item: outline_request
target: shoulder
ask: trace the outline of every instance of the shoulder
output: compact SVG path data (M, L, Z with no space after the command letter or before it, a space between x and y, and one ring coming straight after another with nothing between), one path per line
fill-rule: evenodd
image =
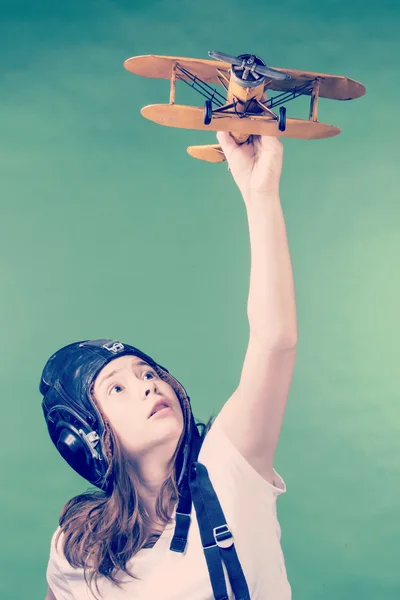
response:
M54 532L51 537L49 557L46 573L47 582L52 591L55 595L57 599L70 600L80 596L81 590L85 589L84 573L82 567L74 567L69 563L64 554L64 533L59 526Z
M59 526L52 535L50 543L50 547L49 558L46 573L46 578L49 586L48 597L44 600L53 600L53 597L69 598L69 587L65 575L63 566L64 566L63 554L61 547L60 538L63 534ZM57 593L57 597L53 595Z
M49 586L48 585L47 593L45 599L46 600L57 600L56 597Z
M271 477L265 477L255 469L230 439L224 428L223 420L220 413L215 419L203 442L197 461L205 465L212 481L213 485L221 485L230 488L232 493L246 485L248 491L259 493L263 496L267 495L278 496L286 492L286 484L280 475L272 468Z
M53 533L51 537L50 544L50 558L56 559L63 556L63 544L64 534L60 526L58 526Z

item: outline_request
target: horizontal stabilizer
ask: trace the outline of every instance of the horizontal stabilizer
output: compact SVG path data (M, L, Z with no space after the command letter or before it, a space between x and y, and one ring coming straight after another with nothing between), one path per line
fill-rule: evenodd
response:
M225 161L226 159L221 147L219 144L214 144L212 145L207 145L191 146L187 148L187 152L193 157L202 160L214 163L219 163Z

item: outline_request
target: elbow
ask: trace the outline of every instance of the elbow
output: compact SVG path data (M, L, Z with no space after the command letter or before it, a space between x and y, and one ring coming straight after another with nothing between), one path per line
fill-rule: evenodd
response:
M267 334L265 335L260 334L260 332L255 332L250 329L250 337L257 339L258 343L261 343L263 347L267 346L275 350L285 350L294 349L297 347L298 339L298 333L283 334L281 333L277 335L272 336Z
M289 336L282 336L275 341L274 344L274 348L285 350L294 349L297 347L298 338L297 334L296 336L291 335Z

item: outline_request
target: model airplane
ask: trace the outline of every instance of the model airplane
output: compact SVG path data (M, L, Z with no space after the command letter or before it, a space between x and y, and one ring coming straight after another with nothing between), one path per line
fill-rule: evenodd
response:
M154 104L143 107L140 114L156 123L173 127L202 130L229 131L238 144L246 142L251 135L267 135L306 139L318 139L332 137L340 133L340 128L318 122L318 101L320 97L341 100L355 99L365 94L365 87L360 83L344 76L269 67L259 57L249 54L243 54L236 57L219 52L210 51L208 55L217 61L177 57L147 55L128 58L123 65L129 72L146 77L170 79L170 93L169 104ZM185 82L206 98L204 108L175 104L176 80ZM195 158L216 163L224 161L225 157L219 144L192 146L187 149L188 153ZM302 95L310 96L309 116L307 120L287 117L283 104ZM221 84L226 91L226 97L210 85ZM279 91L274 97L267 98L267 90ZM273 110L279 106L279 114Z

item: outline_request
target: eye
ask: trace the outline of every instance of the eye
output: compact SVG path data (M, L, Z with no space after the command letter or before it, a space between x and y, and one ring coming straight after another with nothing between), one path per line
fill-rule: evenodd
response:
M118 388L123 389L123 386L121 386L117 384L113 385L109 390L109 394L110 393L115 389Z
M155 377L155 373L152 371L146 371L144 374L144 376L149 375L149 374L153 377Z

